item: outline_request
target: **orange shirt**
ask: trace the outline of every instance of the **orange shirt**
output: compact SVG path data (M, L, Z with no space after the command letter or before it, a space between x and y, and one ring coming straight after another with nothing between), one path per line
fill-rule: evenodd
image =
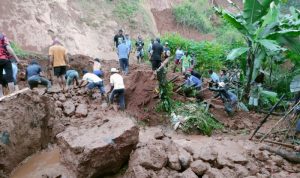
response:
M53 56L53 67L66 66L66 61L65 56L67 53L67 51L65 47L58 45L54 45L49 48L49 55L52 56Z

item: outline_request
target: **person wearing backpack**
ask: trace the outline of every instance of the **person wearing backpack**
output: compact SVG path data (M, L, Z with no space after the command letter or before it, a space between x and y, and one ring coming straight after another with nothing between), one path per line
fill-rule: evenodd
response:
M15 88L13 75L12 64L10 60L11 56L15 59L17 63L19 62L19 58L16 55L10 44L9 40L7 38L4 34L0 32L0 97L3 97L3 86L5 82L7 82L10 93L14 92ZM4 79L3 75L3 71L5 70L6 75L6 79Z

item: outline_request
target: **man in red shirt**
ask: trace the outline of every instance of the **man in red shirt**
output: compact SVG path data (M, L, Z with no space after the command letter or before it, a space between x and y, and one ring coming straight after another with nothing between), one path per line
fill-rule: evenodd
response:
M11 46L8 40L4 34L0 32L0 97L4 96L3 95L3 84L5 83L3 75L3 73L4 69L7 76L6 81L8 84L8 86L10 93L14 92L14 80L13 76L12 65L10 60L10 56L14 57L18 64L19 60Z

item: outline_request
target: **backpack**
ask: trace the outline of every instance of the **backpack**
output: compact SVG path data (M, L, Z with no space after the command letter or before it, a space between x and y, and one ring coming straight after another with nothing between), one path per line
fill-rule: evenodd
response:
M0 34L0 59L7 59L8 57L8 52L6 48L5 40L5 36L1 33Z

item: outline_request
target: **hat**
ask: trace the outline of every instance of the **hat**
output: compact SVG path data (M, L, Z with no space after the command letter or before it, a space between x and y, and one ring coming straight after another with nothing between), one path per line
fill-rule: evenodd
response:
M82 71L83 75L84 74L88 73L88 70L84 69Z
M115 68L111 68L111 73L118 73L119 71Z
M95 58L94 61L100 62L100 59L99 58Z
M224 82L220 82L217 84L221 87L225 87L226 84Z

